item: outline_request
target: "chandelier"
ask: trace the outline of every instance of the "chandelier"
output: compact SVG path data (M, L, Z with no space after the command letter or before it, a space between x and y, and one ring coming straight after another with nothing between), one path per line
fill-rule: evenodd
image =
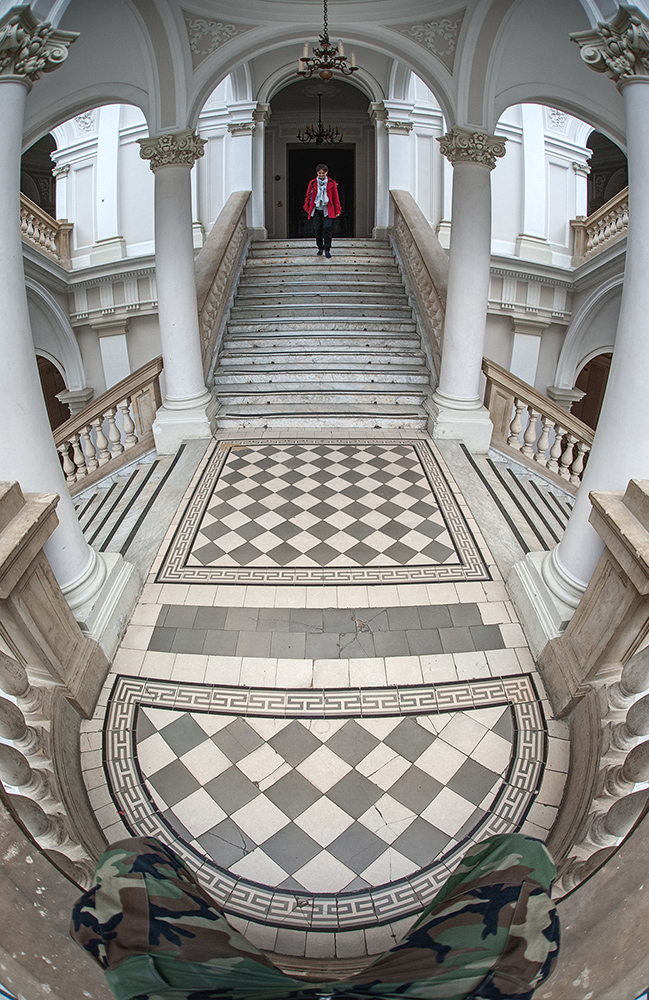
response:
M312 125L307 125L304 132L300 131L297 133L297 137L301 142L306 143L314 142L318 144L326 143L333 144L341 142L343 138L343 133L339 131L338 126L326 128L323 125L321 118L321 102L322 94L318 92L318 126L316 130Z
M328 23L327 0L324 0L324 18L323 31L319 38L319 47L314 47L313 56L309 56L309 43L305 42L302 56L298 61L298 74L306 78L311 77L316 71L322 80L327 81L332 78L334 70L349 76L359 68L356 64L355 55L352 51L349 66L345 55L342 41L338 42L337 48L330 43L328 32Z

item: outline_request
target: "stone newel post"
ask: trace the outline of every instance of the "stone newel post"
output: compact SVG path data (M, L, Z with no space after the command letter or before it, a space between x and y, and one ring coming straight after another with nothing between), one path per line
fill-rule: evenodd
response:
M439 386L433 397L431 434L437 439L462 439L473 452L483 453L488 450L493 428L480 396L480 377L485 333L490 273L491 245L491 199L490 172L505 152L505 139L455 126L439 140L443 153L453 165L453 197L448 286L442 360Z

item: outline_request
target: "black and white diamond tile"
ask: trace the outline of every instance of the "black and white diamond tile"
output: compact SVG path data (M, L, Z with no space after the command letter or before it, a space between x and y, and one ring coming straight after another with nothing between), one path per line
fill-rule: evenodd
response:
M347 440L327 443L249 442L242 444L219 443L200 478L158 573L158 582L251 583L369 583L489 579L487 568L455 497L429 442L397 440L371 444Z
M288 927L308 926L325 930L366 927L414 914L429 900L472 840L520 828L542 777L545 748L544 721L533 684L526 675L498 680L347 692L250 690L242 715L241 692L233 688L117 677L104 725L106 771L114 801L131 833L155 835L174 845L198 871L207 888L235 914Z

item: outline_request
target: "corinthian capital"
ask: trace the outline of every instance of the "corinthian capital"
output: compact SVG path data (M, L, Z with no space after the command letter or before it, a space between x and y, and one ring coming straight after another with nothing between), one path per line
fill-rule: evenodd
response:
M480 164L491 169L495 167L496 159L505 155L505 138L467 129L459 126L453 126L449 132L437 139L441 146L441 151L453 165L462 162L470 162Z
M52 28L51 22L38 22L28 5L24 5L13 9L0 19L0 76L18 76L31 83L39 78L43 72L53 71L67 58L69 45L77 39L79 33Z
M622 4L610 23L600 22L595 29L571 33L570 38L580 46L581 56L585 63L596 71L605 73L619 86L632 79L640 77L649 77L649 21L643 13L635 7Z
M141 146L140 155L144 160L149 160L152 172L166 165L186 165L193 166L195 160L203 156L206 140L198 136L192 129L170 134L149 137L137 140Z

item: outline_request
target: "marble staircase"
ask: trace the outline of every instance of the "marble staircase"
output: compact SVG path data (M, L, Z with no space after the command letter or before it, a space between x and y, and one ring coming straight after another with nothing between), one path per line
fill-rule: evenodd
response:
M222 405L217 419L219 428L328 426L423 429L426 425L425 398L432 392L430 371L410 303L389 241L364 239L336 240L331 260L317 256L310 240L279 240L254 243L244 269L214 373L213 388Z

